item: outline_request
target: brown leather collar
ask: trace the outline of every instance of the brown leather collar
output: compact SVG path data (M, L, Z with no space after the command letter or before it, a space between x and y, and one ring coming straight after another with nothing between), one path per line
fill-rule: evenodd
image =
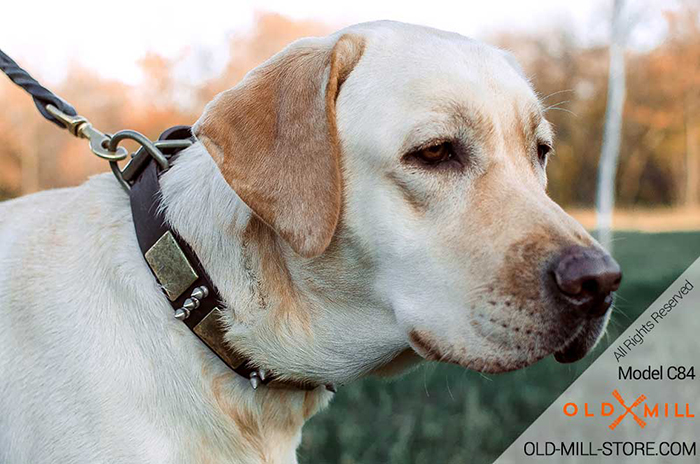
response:
M164 292L175 312L175 317L180 320L230 368L236 373L249 380L254 389L260 384L268 384L273 387L310 390L319 386L300 382L280 381L271 373L266 373L230 348L225 341L221 316L225 308L219 293L191 247L173 230L168 227L164 215L164 208L160 205L161 194L159 182L160 166L150 156L131 177L130 201L137 240L145 259ZM162 133L158 140L175 140L194 139L189 126L176 126ZM161 148L162 153L172 161L182 148ZM336 391L332 385L326 385L327 390Z

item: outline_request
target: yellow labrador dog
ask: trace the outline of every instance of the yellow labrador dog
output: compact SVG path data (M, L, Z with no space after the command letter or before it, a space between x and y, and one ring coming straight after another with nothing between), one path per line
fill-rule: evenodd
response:
M553 135L537 95L510 54L453 33L393 22L376 22L350 27L327 37L297 40L209 104L193 130L198 139L161 178L162 202L168 222L197 254L223 298L228 345L280 379L319 385L314 391L251 386L248 380L233 372L173 316L173 310L147 266L136 242L128 198L111 175L100 175L75 188L44 192L0 204L0 295L0 463L294 463L304 421L328 403L333 394L321 385L344 384L370 374L393 375L425 359L454 363L478 371L496 373L521 368L553 353L562 362L581 359L594 345L607 323L612 294L620 282L620 268L586 231L547 196L545 169Z

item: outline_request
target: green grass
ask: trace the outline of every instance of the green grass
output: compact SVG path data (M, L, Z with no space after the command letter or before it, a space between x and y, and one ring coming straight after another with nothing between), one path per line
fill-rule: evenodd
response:
M341 388L328 410L317 415L305 426L303 441L299 451L300 463L379 464L441 464L490 463L536 419L559 395L611 342L645 310L662 291L700 255L700 232L653 234L631 233L615 234L615 255L624 270L624 278L607 336L595 351L582 361L572 365L560 365L550 357L526 369L511 373L487 376L450 365L428 364L399 379L389 382L376 379L368 379Z

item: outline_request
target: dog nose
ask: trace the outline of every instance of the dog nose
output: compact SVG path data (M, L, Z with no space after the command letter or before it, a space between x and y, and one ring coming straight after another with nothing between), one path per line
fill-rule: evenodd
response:
M557 257L553 264L552 270L558 290L578 307L592 317L602 316L608 309L613 301L612 293L619 288L622 275L619 265L609 254L602 250L590 247L573 246L566 249Z

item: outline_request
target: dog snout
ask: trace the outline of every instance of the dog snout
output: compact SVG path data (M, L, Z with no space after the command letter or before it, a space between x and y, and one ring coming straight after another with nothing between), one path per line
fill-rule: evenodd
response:
M589 317L600 317L609 309L613 299L612 293L619 288L622 276L618 263L606 252L598 248L573 246L562 251L553 262L551 269L556 285L556 290L577 307L579 311L583 311Z

